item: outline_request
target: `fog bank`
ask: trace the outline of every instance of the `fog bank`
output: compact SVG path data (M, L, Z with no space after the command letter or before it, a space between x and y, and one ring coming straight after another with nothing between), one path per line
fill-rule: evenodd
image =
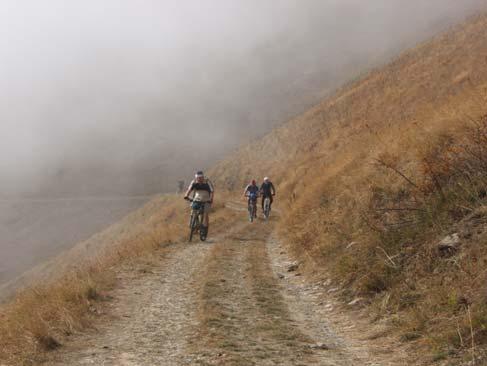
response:
M187 177L195 168L207 166L240 143L266 132L272 127L315 103L328 92L364 69L386 61L397 52L460 20L485 5L480 0L387 0L227 1L166 1L144 0L64 1L5 0L0 3L0 131L3 138L0 145L1 195L62 196L148 194L173 188L177 179Z

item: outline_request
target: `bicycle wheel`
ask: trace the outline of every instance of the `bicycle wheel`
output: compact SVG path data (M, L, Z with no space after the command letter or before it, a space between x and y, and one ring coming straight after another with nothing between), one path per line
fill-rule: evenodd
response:
M201 224L199 227L199 231L200 239L201 241L205 241L207 237L208 227L209 226L204 227L203 225L204 219L204 210L201 210L199 214L199 219Z
M248 209L249 221L252 222L253 222L254 217L253 212L252 204L250 201L248 204Z
M270 212L270 199L268 198L267 197L264 201L264 216L266 220L269 218Z
M193 211L191 215L190 221L190 225L189 242L191 242L192 241L193 235L199 223L198 222L198 215Z

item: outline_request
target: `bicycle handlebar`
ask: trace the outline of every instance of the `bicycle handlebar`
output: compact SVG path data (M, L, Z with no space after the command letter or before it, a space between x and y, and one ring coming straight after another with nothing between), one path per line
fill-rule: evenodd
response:
M190 202L195 202L195 201L195 200L189 197L184 197L184 199ZM209 203L212 201L196 201L197 202L205 203Z

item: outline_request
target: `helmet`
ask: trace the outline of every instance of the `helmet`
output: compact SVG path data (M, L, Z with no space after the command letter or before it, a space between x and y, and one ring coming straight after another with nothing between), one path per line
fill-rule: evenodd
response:
M251 185L256 185L256 181L257 180L253 179L252 178Z
M204 175L203 171L197 171L195 174L195 178L199 178L204 177Z
M265 183L269 182L269 178L268 177L264 177L264 182L267 182Z

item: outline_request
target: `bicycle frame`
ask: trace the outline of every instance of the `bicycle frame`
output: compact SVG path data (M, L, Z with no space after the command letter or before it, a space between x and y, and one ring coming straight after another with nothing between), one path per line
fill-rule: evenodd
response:
M198 230L200 234L200 240L206 240L206 236L201 230L204 219L206 202L195 201L201 204L196 208L193 206L194 200L188 199L192 203L190 221L189 225L190 229L189 238L189 242L191 242L194 234Z
M248 206L249 220L252 223L256 215L257 209L257 197L254 199L249 198L248 202Z

